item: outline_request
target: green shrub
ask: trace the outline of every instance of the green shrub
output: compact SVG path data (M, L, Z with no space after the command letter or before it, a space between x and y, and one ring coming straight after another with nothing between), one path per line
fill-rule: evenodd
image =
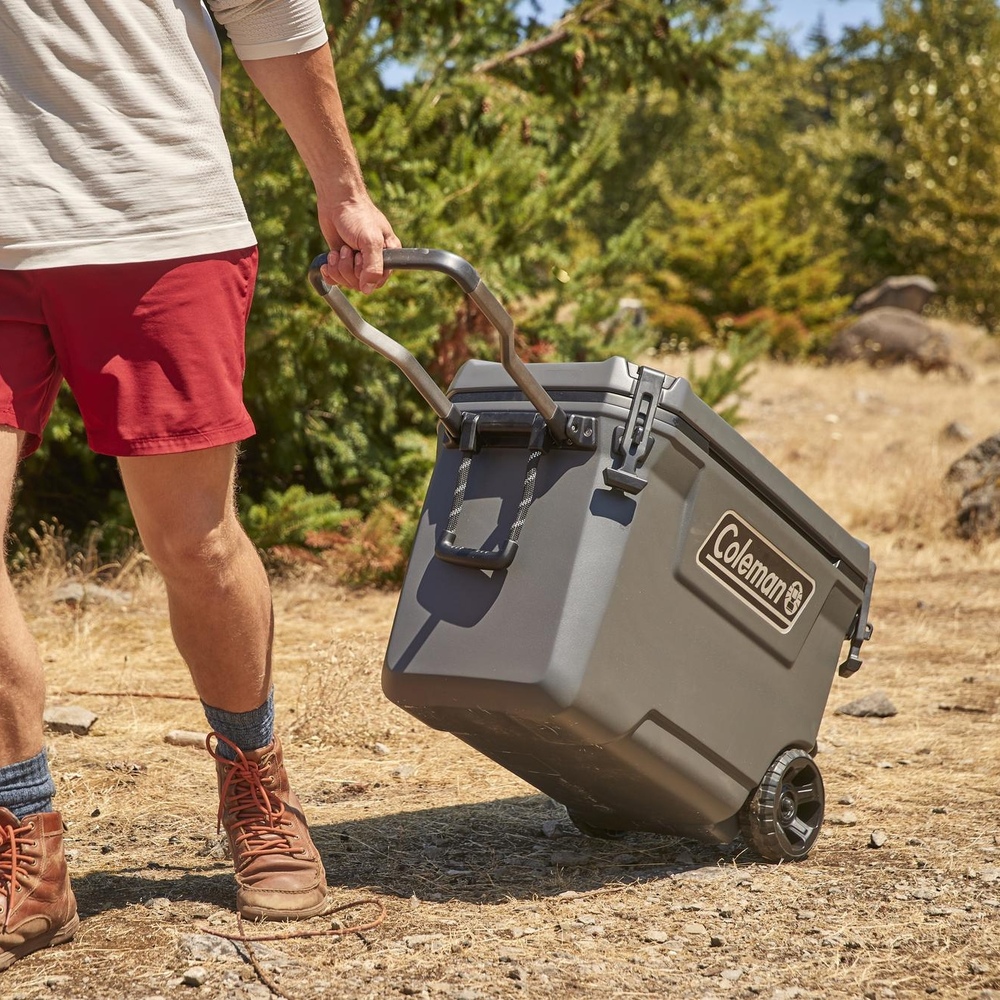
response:
M707 318L695 307L680 303L663 301L649 309L648 324L655 337L654 349L672 351L684 348L696 348L710 343L713 337L713 327Z

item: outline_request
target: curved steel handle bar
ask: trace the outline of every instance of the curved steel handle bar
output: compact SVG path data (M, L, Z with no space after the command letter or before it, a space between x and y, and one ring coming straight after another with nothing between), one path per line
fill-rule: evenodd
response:
M381 354L396 365L414 386L442 422L451 438L456 440L461 436L462 413L446 396L412 354L403 346L364 320L338 287L327 285L322 276L320 268L326 261L325 253L314 260L309 270L309 280L317 292L324 298L341 321L355 338Z
M451 277L472 299L500 335L501 364L527 398L542 416L554 438L562 443L568 440L566 414L528 370L515 351L513 319L483 282L475 269L461 257L448 251L420 248L383 250L383 262L386 269L438 271ZM353 335L395 363L405 374L444 423L452 437L459 437L458 432L453 432L451 412L456 409L409 352L395 341L363 320L339 289L327 285L320 274L320 268L326 260L326 254L314 260L309 272L310 281ZM461 418L459 414L456 418L460 427Z

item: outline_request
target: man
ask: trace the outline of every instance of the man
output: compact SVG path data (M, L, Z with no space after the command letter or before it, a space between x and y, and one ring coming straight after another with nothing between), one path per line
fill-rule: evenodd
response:
M274 730L271 676L272 612L268 582L258 556L235 518L234 475L237 443L254 431L241 397L244 328L256 273L254 238L236 187L219 119L220 51L212 20L200 0L17 0L0 8L0 511L8 518L17 463L37 447L63 377L75 394L93 450L116 457L143 544L165 579L172 631L213 728L221 817L229 836L236 871L238 909L246 917L277 919L316 916L327 908L324 869L286 774ZM401 245L366 191L344 116L318 0L207 0L249 74L289 131L315 183L320 227L331 251L324 279L367 292L384 283L381 249ZM5 569L0 571L0 969L38 948L68 941L79 925L43 743L44 682L40 660Z

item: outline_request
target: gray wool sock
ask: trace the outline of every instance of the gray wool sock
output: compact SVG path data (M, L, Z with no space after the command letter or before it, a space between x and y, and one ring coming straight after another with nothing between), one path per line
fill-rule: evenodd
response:
M246 712L234 713L202 703L205 714L211 729L217 734L229 740L243 751L252 751L269 745L274 739L274 692L272 687L266 701L259 707ZM216 748L219 755L230 760L235 759L235 753L226 743L219 741Z
M31 815L53 811L52 799L56 790L49 768L46 753L44 749L28 760L0 767L0 807L6 808L20 820Z

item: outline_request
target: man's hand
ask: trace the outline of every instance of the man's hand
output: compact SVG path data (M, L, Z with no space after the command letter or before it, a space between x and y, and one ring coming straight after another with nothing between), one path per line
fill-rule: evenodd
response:
M319 205L319 220L321 229L330 249L327 262L320 271L326 282L369 293L382 286L390 274L383 269L382 250L388 248L399 248L401 244L382 212L365 196L364 198Z

